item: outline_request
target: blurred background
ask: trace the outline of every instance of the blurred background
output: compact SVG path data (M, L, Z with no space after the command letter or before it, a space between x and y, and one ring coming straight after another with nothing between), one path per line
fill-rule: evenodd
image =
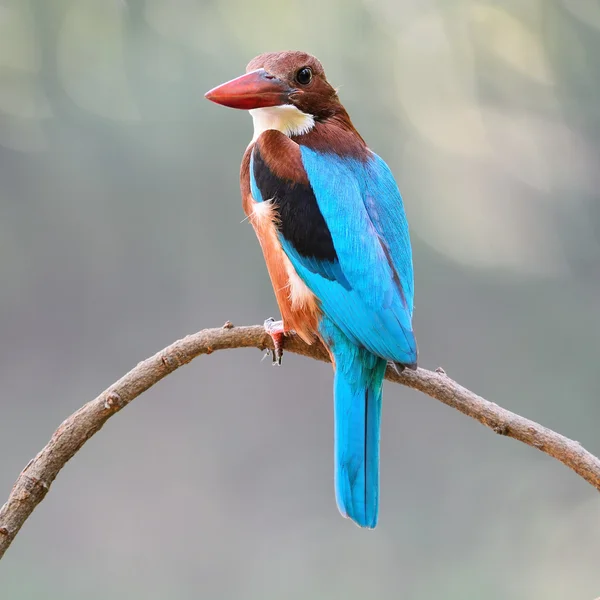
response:
M185 334L224 323L255 324L278 313L259 247L240 207L238 165L252 133L250 116L205 102L204 91L243 72L251 57L268 50L301 49L319 56L363 137L390 164L402 190L412 230L416 279L415 324L423 368L442 366L459 382L501 405L555 429L600 455L600 380L597 374L600 342L600 5L597 0L306 0L288 3L271 0L0 0L0 503L6 498L18 473L46 442L62 420L143 359ZM3 600L143 599L400 598L414 600L591 599L600 595L600 504L597 492L562 465L524 445L497 435L432 399L395 385L386 387L382 439L381 525L373 532L361 531L336 513L333 489L332 375L329 366L291 355L275 370L254 350L235 350L201 358L154 387L106 425L67 466L1 562Z

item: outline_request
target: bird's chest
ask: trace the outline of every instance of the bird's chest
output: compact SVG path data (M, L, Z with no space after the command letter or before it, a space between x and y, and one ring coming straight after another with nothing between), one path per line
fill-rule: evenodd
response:
M292 311L302 310L310 304L314 304L314 297L311 291L297 273L282 246L282 227L283 223L278 209L279 205L273 200L256 201L250 193L244 203L244 208L255 231L261 246L278 300L287 301Z

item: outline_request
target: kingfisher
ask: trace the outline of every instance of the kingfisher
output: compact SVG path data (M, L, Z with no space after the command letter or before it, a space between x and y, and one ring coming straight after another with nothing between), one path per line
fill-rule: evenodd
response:
M378 521L380 433L383 382L388 362L399 371L417 367L417 347L412 324L414 289L412 254L408 224L400 192L388 165L368 147L354 126L318 59L301 51L263 53L249 62L245 74L207 91L206 98L220 105L250 111L255 132L243 156L240 177L243 208L258 237L282 318L282 321L265 320L265 328L275 343L274 359L280 364L283 335L293 331L309 344L320 339L329 352L334 371L334 475L336 499L340 513L363 528L374 528Z

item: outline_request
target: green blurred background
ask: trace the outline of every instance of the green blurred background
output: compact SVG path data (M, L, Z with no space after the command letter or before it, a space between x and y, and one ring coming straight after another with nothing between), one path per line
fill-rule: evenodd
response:
M204 91L243 72L251 57L268 50L301 49L317 54L364 138L388 161L400 184L412 229L416 277L415 324L423 368L442 366L458 381L501 405L556 429L600 455L600 381L597 374L600 333L600 5L597 0L347 0L287 2L271 0L1 0L0 5L0 365L0 501L6 497L18 473L64 418L140 361L182 335L223 323L254 324L278 313L259 248L240 206L237 168L252 131L249 116L204 101ZM600 595L600 506L596 491L562 465L528 447L497 435L433 400L395 385L386 388L382 444L381 525L373 532L359 530L337 514L333 491L331 371L327 366L291 355L275 370L254 349L205 356L165 380L116 417L69 463L1 563L2 600L147 599L403 598L413 600L591 599Z

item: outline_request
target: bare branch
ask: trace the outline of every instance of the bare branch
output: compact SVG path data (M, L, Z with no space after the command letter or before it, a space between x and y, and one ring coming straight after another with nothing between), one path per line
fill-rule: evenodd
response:
M226 349L253 347L261 349L272 348L271 339L261 326L235 327L228 323L222 328L204 330L177 341L158 353L142 362L93 400L83 406L60 425L48 443L24 469L14 485L8 500L0 510L0 559L8 548L24 523L35 508L44 498L57 475L69 459L73 457L88 439L101 429L107 420L148 389L169 374L198 356ZM471 392L451 379L440 369L434 372L419 368L415 372L407 370L399 374L389 367L385 378L418 390L456 409L500 434L516 439L538 449L562 462L600 491L600 460L588 452L578 443L532 421L500 407ZM296 336L286 337L284 350L328 362L328 354L321 344L307 345Z

